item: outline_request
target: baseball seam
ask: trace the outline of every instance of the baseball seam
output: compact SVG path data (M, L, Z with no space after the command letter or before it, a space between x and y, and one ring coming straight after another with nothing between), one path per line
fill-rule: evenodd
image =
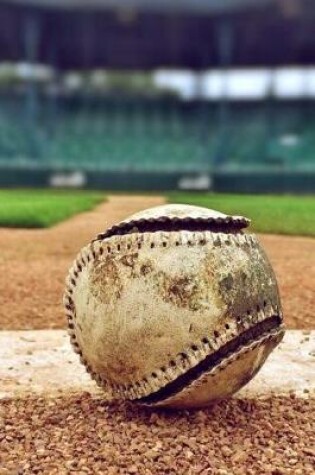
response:
M248 353L278 336L280 337L283 333L283 328L281 325L279 328L263 333L260 338L250 341L245 345L234 352L226 356L216 365L208 371L204 372L200 377L193 381L186 387L180 391L172 395L171 395L160 401L153 402L139 401L142 404L148 406L155 406L164 405L166 401L169 403L174 401L183 396L193 392L195 388L205 383L209 377L215 377L220 372L226 369L230 365Z
M226 232L230 228L237 232L250 224L250 220L241 216L229 216L221 217L193 218L189 217L185 218L163 216L158 218L150 218L136 219L129 221L125 221L113 226L102 233L98 234L94 241L101 240L117 235L123 235L137 232L142 233L146 232L169 231L169 232L182 230L191 231L197 231L198 226L205 228L198 231ZM219 229L225 226L227 229Z
M124 250L141 249L144 245L151 249L158 247L189 246L202 246L210 242L213 246L234 245L238 247L245 246L255 247L258 243L254 235L246 234L234 234L214 233L207 231L186 232L182 231L173 231L175 232L136 233L120 236L114 236L100 240L94 241L81 250L74 262L67 279L64 303L68 320L68 329L70 340L75 352L79 354L80 359L88 372L98 385L106 389L112 397L123 397L131 399L139 399L157 391L197 364L213 352L232 339L241 334L237 325L242 325L242 331L252 327L257 323L276 314L281 317L281 309L265 301L254 309L249 309L245 315L239 316L233 324L226 323L220 333L217 329L212 336L206 335L198 342L192 342L190 347L176 355L167 365L157 369L139 381L124 385L111 384L94 371L85 358L76 337L74 324L76 316L73 293L82 269L95 259L105 253L110 254ZM217 366L223 369L223 361Z

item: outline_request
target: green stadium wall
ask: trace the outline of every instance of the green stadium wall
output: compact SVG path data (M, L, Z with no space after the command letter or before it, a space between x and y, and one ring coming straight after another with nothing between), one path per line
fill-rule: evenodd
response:
M193 182L198 183L202 177L208 179L203 182L210 186L199 187L200 191L207 189L217 192L242 193L277 193L282 194L287 193L310 194L315 192L315 171L296 172L284 171L273 172L241 171L219 171L211 173L195 174L179 172L170 172L166 173L160 172L111 172L88 171L83 173L84 183L78 187L89 189L96 189L118 191L155 191L159 192L182 189L181 183L185 180L192 183L192 187L186 186L185 189L198 190L198 186L193 186ZM30 170L5 167L0 170L0 187L5 188L52 187L52 178L58 174L62 176L63 172L50 169L44 169ZM64 172L66 177L68 172Z

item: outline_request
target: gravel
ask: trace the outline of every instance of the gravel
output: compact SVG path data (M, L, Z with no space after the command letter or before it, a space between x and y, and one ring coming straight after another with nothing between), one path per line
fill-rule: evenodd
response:
M127 404L108 403L86 392L72 397L11 399L0 401L0 474L106 474L110 475L129 474L160 474L269 475L306 475L315 473L315 399L304 400L293 397L276 397L265 400L231 400L223 402L207 410L191 412L153 412Z

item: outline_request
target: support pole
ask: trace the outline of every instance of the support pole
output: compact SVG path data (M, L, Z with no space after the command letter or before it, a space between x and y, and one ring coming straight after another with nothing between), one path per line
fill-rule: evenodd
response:
M30 70L30 76L27 81L27 88L25 100L25 108L27 124L30 135L30 148L31 158L38 158L39 152L37 137L38 109L38 87L36 82L32 76L32 70ZM39 53L40 31L40 16L35 12L29 12L25 17L24 24L24 28L25 62L31 68L35 66L38 62Z
M274 154L274 150L273 144L275 132L275 109L274 105L275 99L275 77L276 71L273 67L270 71L270 74L267 92L265 103L265 133L264 162L266 166L275 165L280 165L277 162L277 158Z
M218 113L218 143L216 153L214 159L214 165L219 166L223 164L227 158L228 153L229 129L229 106L227 94L227 75L228 69L231 63L233 42L233 30L231 22L224 18L219 24L216 31L218 50L218 56L220 69L223 74L223 82L222 93L219 104Z
M58 116L60 112L60 97L59 93L58 88L60 84L60 75L58 59L57 45L56 36L52 35L49 43L48 62L52 72L52 78L53 88L48 97L48 99L45 98L44 106L47 110L46 109L48 120L47 127L45 131L45 148L44 159L55 159L54 155L55 151L53 146L52 148L53 143L56 139L56 126L58 122Z
M203 163L207 169L210 169L209 162L208 138L209 134L209 123L208 104L207 104L204 92L204 80L205 68L204 68L197 71L195 79L195 100L198 106L197 114L198 114L197 118L199 125L198 129L196 131L196 135L195 140L197 141L199 146L196 151L197 155L197 159L198 167L201 167ZM203 170L198 170L199 171L205 171Z

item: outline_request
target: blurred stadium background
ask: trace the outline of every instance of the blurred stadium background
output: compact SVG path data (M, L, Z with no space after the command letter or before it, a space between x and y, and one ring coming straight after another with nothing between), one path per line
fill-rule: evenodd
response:
M46 186L102 188L112 190L209 190L231 192L280 192L310 193L315 191L315 2L310 0L91 0L8 0L0 2L0 187Z

